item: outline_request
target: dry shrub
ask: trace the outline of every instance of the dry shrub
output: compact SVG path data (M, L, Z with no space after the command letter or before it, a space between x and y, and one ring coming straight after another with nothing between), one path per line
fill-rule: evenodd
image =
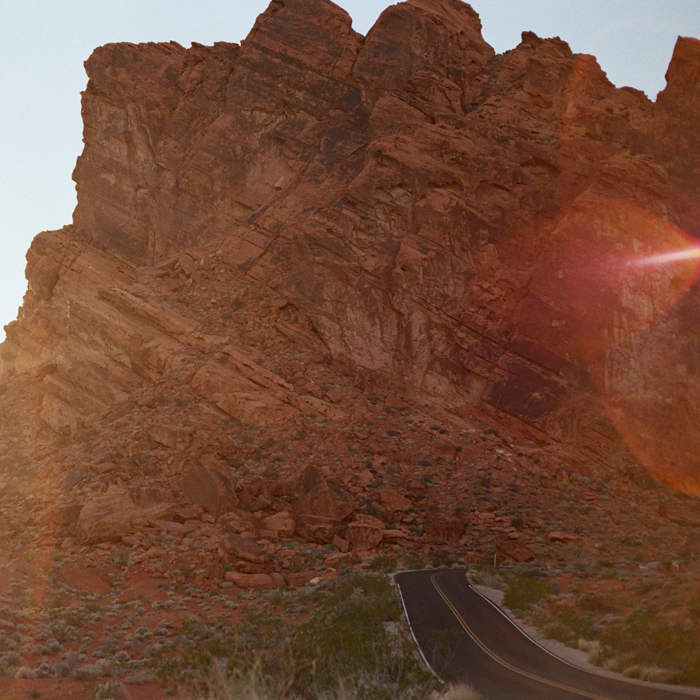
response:
M482 696L470 686L465 684L455 684L457 685L452 685L442 694L435 700L483 700Z
M624 669L623 675L629 678L638 679L644 681L660 683L671 683L677 678L674 672L659 667L651 666L633 665Z
M583 638L579 638L578 643L578 648L583 651L587 652L589 664L599 665L602 658L602 647L600 642L596 640L596 641L587 640Z

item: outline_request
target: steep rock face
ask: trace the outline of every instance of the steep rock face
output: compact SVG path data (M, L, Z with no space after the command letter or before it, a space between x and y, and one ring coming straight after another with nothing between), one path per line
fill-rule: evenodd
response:
M246 275L251 282L283 295L308 318L307 341L379 375L400 378L415 398L456 410L473 405L540 438L568 444L572 458L620 466L631 459L617 433L654 472L690 491L700 491L693 426L698 420L697 301L693 263L646 266L647 257L689 246L683 232L695 233L700 205L692 185L698 174L697 124L699 43L680 38L667 76L669 84L655 105L637 90L613 87L593 57L573 54L566 43L525 33L518 47L498 57L482 39L479 19L470 7L456 0L412 0L387 8L365 39L352 30L350 16L328 0L274 0L242 45L183 48L176 44L108 45L97 50L85 65L90 79L83 98L85 148L74 173L79 199L72 227L38 236L28 256L29 291L18 321L10 325L2 353L5 373L34 371L45 387L41 416L54 430L73 430L164 370L175 367L181 344L211 342L198 331L198 320L175 313L155 291L155 280L197 280L215 253L223 275ZM195 381L220 409L242 420L269 422L305 409L278 378L268 376L249 358L238 358L221 391L216 379Z
M700 78L697 73L700 62L700 39L679 37L666 75L667 85L658 97L654 118L654 125L658 157L669 164L670 169L697 184L700 173L700 126L697 119L697 114L700 107Z

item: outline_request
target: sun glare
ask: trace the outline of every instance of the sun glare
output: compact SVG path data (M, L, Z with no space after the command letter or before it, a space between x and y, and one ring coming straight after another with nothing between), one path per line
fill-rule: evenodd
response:
M629 262L629 265L638 267L662 265L690 260L700 258L700 245L696 245L684 249L655 255Z
M687 292L697 283L700 267L700 244L683 230L646 209L626 201L597 198L577 203L567 212L549 238L549 246L529 289L539 301L523 307L522 327L529 336L567 358L586 366L612 424L635 456L659 478L688 493L697 493L697 457L700 440L689 416L696 415L683 407L696 399L686 396L685 376L691 344L679 344L678 314L668 312L685 301ZM668 366L673 368L678 381L669 380Z

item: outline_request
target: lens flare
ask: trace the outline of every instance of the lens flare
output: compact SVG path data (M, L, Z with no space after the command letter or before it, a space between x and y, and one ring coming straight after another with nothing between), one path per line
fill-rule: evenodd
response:
M523 319L518 330L563 357L586 366L609 417L621 437L642 463L658 477L688 493L700 493L700 442L692 419L700 410L700 399L696 402L689 377L694 376L695 357L700 357L700 340L695 329L700 318L700 300L695 293L687 294L698 278L700 266L700 245L676 226L627 201L598 199L574 205L558 224L531 285L531 300L523 308Z
M664 314L696 280L700 264L700 246L677 227L628 201L596 199L575 205L562 219L556 228L537 272L533 277L531 292L549 312L536 320L540 327L528 329L528 334L569 359L591 362L595 358L603 358L609 350L624 343Z
M696 259L700 258L700 246L696 245L680 250L663 253L655 255L635 261L629 261L629 265L640 267L662 265Z

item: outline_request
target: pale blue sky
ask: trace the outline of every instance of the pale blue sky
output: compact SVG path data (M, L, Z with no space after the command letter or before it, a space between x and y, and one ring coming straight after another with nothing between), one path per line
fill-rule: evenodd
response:
M207 45L220 40L238 42L244 38L257 16L269 3L263 0L0 0L0 93L2 97L0 119L0 241L4 252L0 259L0 327L14 318L26 286L24 279L25 253L35 233L70 223L76 197L71 173L81 148L80 93L87 80L82 65L94 47L114 41L177 41L187 47L193 40ZM570 43L574 51L594 54L613 83L642 89L653 99L665 83L664 76L677 35L700 37L700 0L487 0L475 0L471 4L481 15L485 38L499 53L516 46L522 30L531 30L542 36L559 36ZM383 0L339 0L339 4L353 16L355 29L365 34L389 1Z

